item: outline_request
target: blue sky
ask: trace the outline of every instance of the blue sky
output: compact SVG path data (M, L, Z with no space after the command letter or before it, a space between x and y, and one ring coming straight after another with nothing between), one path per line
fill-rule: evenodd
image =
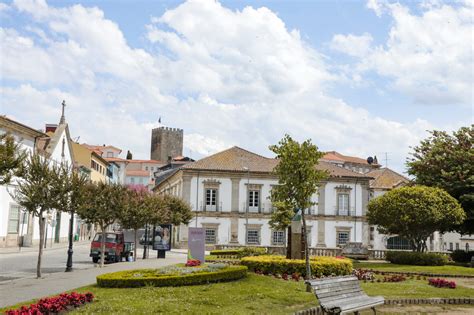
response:
M62 99L66 99L68 119L74 137L92 144L109 143L134 152L136 157L148 158L150 129L157 126L157 118L161 116L164 125L183 128L185 132L185 154L197 158L236 145L270 156L267 147L288 133L300 140L310 138L323 150L333 150L362 157L389 152L389 165L402 173L409 148L427 136L426 129L453 130L473 122L472 4L468 2L409 1L401 2L379 1L188 1L62 1L18 0L2 2L0 6L1 45L1 112L36 128L57 120Z

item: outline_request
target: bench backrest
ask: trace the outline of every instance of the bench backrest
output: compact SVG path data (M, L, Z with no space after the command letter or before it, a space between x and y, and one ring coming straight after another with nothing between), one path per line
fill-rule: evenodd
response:
M357 277L353 276L346 276L342 277L337 277L320 279L310 280L306 281L306 283L311 285L315 294L319 301L321 305L330 302L337 300L350 298L352 297L365 296L365 294L362 290L359 284Z

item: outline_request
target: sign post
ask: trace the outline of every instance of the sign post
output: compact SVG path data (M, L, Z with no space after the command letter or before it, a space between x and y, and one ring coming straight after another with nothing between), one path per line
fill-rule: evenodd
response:
M190 227L188 233L188 260L193 259L199 260L201 263L205 263L205 232L204 228L194 228Z

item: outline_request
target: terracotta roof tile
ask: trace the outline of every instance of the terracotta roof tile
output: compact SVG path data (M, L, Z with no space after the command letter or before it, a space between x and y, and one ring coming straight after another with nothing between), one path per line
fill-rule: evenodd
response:
M369 165L369 163L364 159L357 157L343 155L335 151L330 151L325 153L325 154L322 158L323 160L334 161L345 162ZM379 165L377 164L371 164L374 165Z
M274 158L269 158L259 155L236 146L204 158L195 162L184 165L181 169L186 170L199 170L218 171L241 172L246 172L245 166L249 168L250 172L259 173L271 173L276 165L278 164L278 160ZM346 169L325 161L320 161L316 168L323 170L327 170L332 177L346 177L369 178L371 177L369 176Z
M141 170L127 170L126 173L127 176L134 176L149 177L151 173L149 171Z
M370 188L387 189L392 189L398 186L409 183L411 181L402 175L388 168L383 168L374 170L366 174L367 175L373 177L374 179L370 181Z

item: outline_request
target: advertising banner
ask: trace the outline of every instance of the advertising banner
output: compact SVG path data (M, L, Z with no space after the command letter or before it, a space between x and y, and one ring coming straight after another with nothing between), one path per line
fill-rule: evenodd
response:
M160 226L156 226L154 239L152 240L153 244L153 250L163 250L167 251L171 250L171 236L172 226L170 225L158 225Z
M205 251L205 228L194 228L190 227L188 231L188 259L196 259L204 263Z

